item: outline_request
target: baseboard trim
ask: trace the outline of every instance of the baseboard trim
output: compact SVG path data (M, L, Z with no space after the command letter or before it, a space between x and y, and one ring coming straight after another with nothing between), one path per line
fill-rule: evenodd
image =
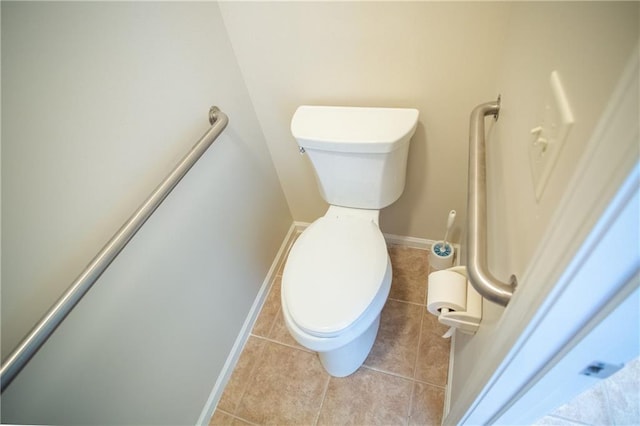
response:
M445 387L445 393L442 419L444 420L448 415L450 410L451 398L451 383L453 375L453 370L455 354L455 350L457 330L453 334L451 339L449 359L448 370L447 383Z
M293 228L299 233L304 231L311 223L308 222L294 221L292 225Z
M283 264L289 249L298 232L295 221L289 229L272 263L244 322L239 334L236 339L206 403L196 424L198 425L207 426L223 393L225 387L228 382L257 319L259 313L265 301L272 284L277 276L280 269Z
M388 244L398 245L413 248L428 250L437 241L433 240L420 238L383 233L385 240Z
M388 244L398 245L406 247L429 250L436 240L427 239L407 236L395 235L396 234L383 233L385 240ZM311 223L296 221L292 223L297 232L303 232ZM460 248L459 244L453 244L454 247L458 252Z

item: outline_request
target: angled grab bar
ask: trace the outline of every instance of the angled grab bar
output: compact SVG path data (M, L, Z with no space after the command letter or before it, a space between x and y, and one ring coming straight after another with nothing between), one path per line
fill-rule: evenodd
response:
M479 294L490 301L506 306L514 292L517 282L515 275L511 276L510 283L504 283L494 277L489 271L487 266L486 195L486 170L484 116L491 115L497 120L500 107L500 96L497 101L480 104L472 110L470 121L469 157L468 191L467 244L467 262L468 276L472 285Z
M82 298L167 196L228 125L228 117L216 107L211 107L209 114L209 119L211 126L200 139L173 169L170 173L145 201L99 252L63 294L2 364L0 372L1 392L5 390L17 375L42 346L66 317Z

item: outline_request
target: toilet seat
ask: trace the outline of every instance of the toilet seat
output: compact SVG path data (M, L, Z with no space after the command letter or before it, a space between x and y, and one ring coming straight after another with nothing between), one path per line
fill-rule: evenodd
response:
M389 266L388 255L384 238L378 226L370 217L354 215L326 215L313 222L300 236L292 248L283 274L282 285L282 296L287 308L290 319L304 332L317 337L335 337L353 325L365 313L379 293Z

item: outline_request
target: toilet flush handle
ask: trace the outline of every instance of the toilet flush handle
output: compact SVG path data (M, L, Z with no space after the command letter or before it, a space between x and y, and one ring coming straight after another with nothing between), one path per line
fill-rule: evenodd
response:
M301 147L299 147L299 152L301 155L305 154L306 151L305 151L304 147L299 146Z

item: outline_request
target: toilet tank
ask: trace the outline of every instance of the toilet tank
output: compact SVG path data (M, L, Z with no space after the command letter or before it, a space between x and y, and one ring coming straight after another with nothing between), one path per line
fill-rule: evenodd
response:
M394 203L404 191L409 142L416 129L418 118L418 110L402 108L333 107L327 106L301 106L296 110L291 123L291 130L299 145L308 155L313 165L322 197L331 205L367 209L380 209Z

